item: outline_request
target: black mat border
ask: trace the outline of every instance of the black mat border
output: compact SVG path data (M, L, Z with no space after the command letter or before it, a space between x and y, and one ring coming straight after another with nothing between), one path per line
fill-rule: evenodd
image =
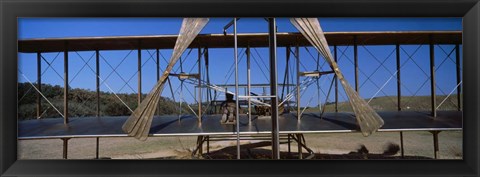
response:
M435 176L479 176L479 159L478 153L479 143L479 89L480 27L480 5L477 0L422 0L412 1L390 0L339 0L333 1L305 0L273 1L275 0L245 1L238 0L232 1L206 0L132 1L59 1L55 0L23 1L0 0L1 31L0 36L0 124L1 128L0 141L0 173L4 176L74 176L137 175L188 176L192 175L201 176L301 176L390 176L395 175L402 176L411 175L420 176L424 175ZM464 17L464 80L464 93L468 96L464 98L464 160L450 160L432 161L428 160L412 161L403 160L399 161L374 160L370 161L353 160L297 161L292 160L278 161L261 161L247 160L233 161L215 160L211 161L179 160L162 161L154 160L39 160L16 160L17 149L16 140L16 99L17 63L16 44L17 24L16 17L168 17L197 16L226 17L231 16L247 17L298 16L349 17Z

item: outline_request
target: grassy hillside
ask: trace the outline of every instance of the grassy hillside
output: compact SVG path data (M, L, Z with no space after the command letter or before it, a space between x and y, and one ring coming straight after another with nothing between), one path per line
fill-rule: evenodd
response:
M96 116L96 106L97 102L96 97L96 92L91 90L81 89L76 88L74 89L70 89L68 97L69 97L69 117L75 117ZM18 117L20 120L36 118L36 109L37 105L36 101L37 97L36 91L27 83L18 83L18 97L19 101L18 106ZM130 111L113 93L107 92L100 92L100 112L102 116L111 116L130 115ZM63 87L56 85L54 86L46 84L42 84L42 92L47 99L63 114ZM159 104L159 109L156 115L174 114L178 112L175 107L179 105L169 98L161 97ZM42 110L42 118L49 117L62 117L51 106L45 99L41 98ZM135 109L137 106L137 94L117 94L131 109ZM144 93L143 98L147 97ZM185 105L184 110L188 109Z
M401 106L402 110L408 111L427 111L431 110L431 96L401 96ZM397 96L386 96L382 97L378 97L371 100L369 104L374 110L379 111L397 111ZM457 110L457 95L450 95L437 110ZM342 112L353 112L352 108L349 102L339 102L338 105L338 110ZM325 111L328 112L333 112L336 105L332 102L326 104ZM445 95L437 95L436 100L437 107L447 96ZM305 112L319 112L318 104L316 107L310 107L305 110ZM370 99L364 99L368 102Z
M69 96L69 113L70 117L83 117L96 115L96 92L91 90L81 89L70 89ZM36 118L36 91L27 83L18 83L18 117L20 120ZM100 110L101 116L113 116L130 115L130 111L113 93L107 92L100 92ZM431 110L430 96L402 96L402 110L409 110L413 111L426 110ZM63 113L63 87L56 85L54 86L46 84L42 84L42 92L48 99L59 111ZM397 96L386 96L372 99L372 101L368 104L378 111L397 111ZM161 97L159 109L156 115L161 115L178 114L178 109L179 103L165 97ZM50 105L46 100L42 98L42 118L49 117L62 117ZM132 109L137 108L137 94L116 94ZM456 110L457 96L452 94L437 110ZM352 112L352 108L348 102L339 102L338 107L339 111L344 112ZM325 111L330 112L334 112L334 103L328 103ZM310 107L304 112L319 112L318 106L314 107ZM447 97L440 94L437 98L437 106ZM183 104L183 113L191 114L190 108ZM195 104L191 104L192 110L197 111L198 106ZM205 108L207 103L203 103ZM143 98L146 96L144 93Z

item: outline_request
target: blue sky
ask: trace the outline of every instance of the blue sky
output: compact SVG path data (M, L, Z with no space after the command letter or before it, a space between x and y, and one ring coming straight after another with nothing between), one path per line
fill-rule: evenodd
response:
M19 39L100 36L156 35L163 34L177 34L181 24L182 18L18 18L18 35ZM387 31L462 30L462 18L319 18L324 31ZM363 84L360 90L361 97L370 98L378 92L377 96L396 95L396 84L395 79L389 74L395 72L395 59L394 46L359 46L360 83ZM110 91L131 93L136 92L137 86L136 66L137 62L137 50L132 51L101 51L102 58L100 63L101 77L107 82L101 86L102 91ZM428 77L424 73L430 74L428 69L429 63L428 46L411 45L413 46L402 46L401 58L403 63L418 49L412 58L415 62L409 60L402 69L403 95L429 95L430 89L429 82L423 84ZM95 76L89 67L95 68L94 52L70 52L70 71L71 87L95 90ZM454 52L443 62L454 46L453 45L435 46L435 52L437 67L437 94L447 94L456 87L455 75ZM218 84L234 83L233 75L228 81L225 75L233 63L233 49L209 49L211 82ZM53 53L45 53L44 58L53 65L47 70L48 66L44 61L42 65L42 82L57 85L63 85L63 54ZM264 74L268 73L262 63L268 64L268 57L267 48L258 48L251 51L253 56L252 65L252 83L269 83ZM155 83L156 79L155 63L150 55L155 56L154 50L144 50L142 53L144 65L142 69L142 92L148 93ZM340 68L352 86L354 85L353 66L353 46L338 46ZM241 18L238 23L238 33L267 32L267 23L263 18ZM36 81L36 54L19 54L19 68L31 82ZM317 69L315 61L317 53L313 47L300 49L301 57L301 71L312 71ZM232 19L226 18L212 18L201 33L223 33L223 27ZM192 73L196 73L198 69L195 65L197 57L197 48L188 55L189 50L181 57L185 59L184 69L187 73L193 66ZM278 60L278 82L282 84L285 67L285 48L278 48L277 52ZM298 32L286 18L277 18L278 32ZM302 106L306 106L312 97L317 98L317 88L315 84L309 87L302 98ZM325 102L325 95L329 89L331 76L326 76L319 79L321 90L321 100ZM241 61L239 67L240 83L246 84L246 60L243 54L239 54ZM160 52L165 59L161 59L160 66L164 69L173 50L161 50ZM186 102L193 102L193 97L185 88L184 93ZM186 84L187 89L194 95L193 85ZM174 89L178 87L179 83L177 79L172 79ZM313 106L318 104L317 99L312 99L309 105ZM170 91L166 89L162 95L171 97ZM340 99L344 100L346 96L340 88ZM382 60L386 60L383 67L376 70ZM19 82L25 82L24 76L19 75ZM118 65L117 73L110 74L113 69ZM82 59L88 61L89 66L85 66ZM257 89L252 92L261 93L262 89ZM324 65L323 70L328 70L328 66ZM124 81L128 81L129 85L124 86ZM334 100L332 91L330 101ZM320 59L321 66L325 60ZM174 70L180 66L178 62ZM291 71L295 65L290 65ZM420 70L417 66L421 67L424 71ZM371 75L370 80L366 78ZM52 61L57 56L56 61ZM384 85L383 89L378 91Z

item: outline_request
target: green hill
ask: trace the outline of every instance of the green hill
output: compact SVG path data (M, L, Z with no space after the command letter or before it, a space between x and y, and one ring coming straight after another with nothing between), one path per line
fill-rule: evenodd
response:
M431 96L401 96L401 106L402 110L409 111L431 111ZM397 96L385 96L381 97L377 97L372 99L369 104L374 110L379 111L397 111ZM457 110L457 95L450 95L437 110ZM349 102L339 102L338 105L338 110L341 112L353 112L352 108ZM333 112L336 105L332 102L328 102L325 108L325 112ZM445 95L437 95L436 100L437 107L447 96ZM310 107L305 110L305 112L319 112L318 104L316 107ZM370 99L364 99L368 102Z
M96 116L96 107L97 103L95 91L84 89L75 88L69 90L69 117L77 117ZM37 96L36 92L29 83L18 83L18 117L20 120L36 118ZM100 110L101 116L112 116L129 115L132 113L128 109L113 93L107 92L100 92ZM63 114L63 87L57 85L53 86L48 84L42 84L42 92L47 99ZM170 99L162 96L159 103L159 109L156 115L175 114L179 112L175 110L179 103L176 103ZM42 118L57 117L61 117L44 98L41 98L42 110ZM117 94L131 109L135 109L137 106L137 94L123 94ZM143 98L145 98L146 94L143 94ZM185 105L184 110L188 109Z
M96 115L96 92L91 90L74 88L69 91L69 117L84 117ZM36 118L36 100L37 96L35 90L27 83L18 83L18 117L20 120ZM108 92L100 92L100 110L101 116L123 116L132 114L129 109L112 93ZM419 111L427 111L431 110L430 101L430 96L402 96L402 110ZM56 85L54 86L46 84L42 84L42 92L59 111L63 113L63 87ZM368 104L378 111L397 111L397 96L385 96L375 98ZM160 105L156 115L165 115L178 114L178 110L179 103L165 97L161 97L159 104ZM57 117L62 117L50 105L46 100L42 98L42 118ZM137 94L133 93L129 94L116 94L132 109L137 108ZM437 110L456 110L457 106L457 95L451 95ZM352 108L348 102L339 102L338 106L339 112L352 112ZM325 107L326 112L334 112L334 103L330 102ZM306 108L305 112L319 112L318 106ZM191 114L190 109L185 102L182 107L184 113ZM446 97L445 95L437 95L437 104L440 104ZM193 111L197 111L197 104L191 104ZM206 107L206 103L201 103ZM292 106L292 110L296 109ZM144 93L143 98L146 96Z

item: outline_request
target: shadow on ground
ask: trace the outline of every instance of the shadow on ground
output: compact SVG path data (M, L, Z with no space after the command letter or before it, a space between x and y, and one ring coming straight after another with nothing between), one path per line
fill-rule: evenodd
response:
M355 151L350 152L346 154L329 154L315 153L312 159L322 160L323 159L357 159L361 160L370 159L420 159L433 159L429 157L419 156L407 156L401 157L399 154L399 148L395 144L387 145L387 149L381 154L377 154L369 153L365 146L362 145ZM241 159L271 159L272 150L261 148L271 146L271 143L265 141L263 142L253 143L241 145L241 154L240 152ZM204 152L201 156L196 156L193 158L200 159L236 159L237 155L237 146L229 146L224 148L209 152L209 153ZM291 153L284 151L280 152L281 159L299 159L299 155L296 146L292 146ZM178 159L179 157L168 157L154 158L157 159ZM310 155L304 149L302 155L304 158ZM190 157L180 157L181 160Z

